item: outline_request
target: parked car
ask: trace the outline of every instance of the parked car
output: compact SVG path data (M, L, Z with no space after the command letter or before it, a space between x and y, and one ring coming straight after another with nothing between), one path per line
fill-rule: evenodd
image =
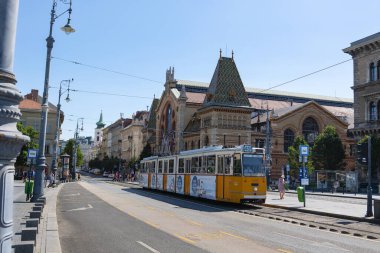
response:
M110 173L108 176L108 178L114 178L114 174Z
M106 171L104 171L103 176L104 177L108 177L110 173Z
M98 175L102 174L101 173L101 170L99 169L94 169L93 172L93 174Z

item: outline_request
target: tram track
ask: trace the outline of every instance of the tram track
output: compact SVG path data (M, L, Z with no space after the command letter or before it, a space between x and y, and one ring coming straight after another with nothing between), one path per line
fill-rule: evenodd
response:
M278 207L278 208L271 206L248 204L240 204L217 202L206 199L201 199L188 196L179 195L168 192L164 192L156 190L144 189L139 186L133 185L127 185L148 194L163 196L178 200L191 202L196 204L205 205L214 208L223 209L226 211L232 211L241 214L263 218L296 226L300 226L348 236L352 236L356 238L360 238L368 240L380 242L380 226L375 224L368 223L355 220L332 217L326 215L306 213L301 211L289 210ZM112 182L107 182L112 184L125 185L124 183Z

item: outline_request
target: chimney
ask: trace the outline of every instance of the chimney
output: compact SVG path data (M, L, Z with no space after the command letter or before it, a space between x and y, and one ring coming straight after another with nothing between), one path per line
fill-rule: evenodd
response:
M27 99L34 100L32 101L38 102L38 90L34 89L33 90L32 88L31 93L27 94L25 97Z

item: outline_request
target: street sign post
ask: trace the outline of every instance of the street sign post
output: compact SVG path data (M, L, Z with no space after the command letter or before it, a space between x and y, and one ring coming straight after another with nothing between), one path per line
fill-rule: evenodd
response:
M302 167L300 168L299 175L301 185L304 186L309 185L308 171L305 165L305 162L306 164L309 153L309 147L306 145L300 145L299 148L299 161L302 162ZM306 198L305 194L306 190L305 188L307 187L304 187L304 192L303 190L304 198L304 208L306 205Z
M31 198L33 186L32 188L31 179L31 178L33 175L32 169L32 165L34 165L37 157L38 155L38 150L34 149L28 149L28 152L27 159L29 162L28 180L29 181L25 183L29 186L26 187L26 195L27 193L26 199L27 201Z

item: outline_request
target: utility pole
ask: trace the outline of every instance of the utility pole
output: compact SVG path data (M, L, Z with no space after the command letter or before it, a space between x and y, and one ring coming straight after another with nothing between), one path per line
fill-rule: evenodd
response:
M372 164L371 157L371 136L368 136L368 164L367 175L368 179L367 194L367 210L366 217L371 217L373 216L372 205L372 192L371 181L372 175L371 168Z
M77 124L74 139L74 146L73 159L72 179L74 181L76 177L76 173L77 155L77 148L79 135L79 131L83 131L83 118L79 118L78 120L77 118ZM80 130L79 127L78 121L80 120L82 121L82 125Z
M268 103L266 113L267 113L266 124L266 141L265 145L266 169L267 187L268 190L270 183L270 175L269 177L270 169L270 162L271 158L270 151L270 127L269 112Z

